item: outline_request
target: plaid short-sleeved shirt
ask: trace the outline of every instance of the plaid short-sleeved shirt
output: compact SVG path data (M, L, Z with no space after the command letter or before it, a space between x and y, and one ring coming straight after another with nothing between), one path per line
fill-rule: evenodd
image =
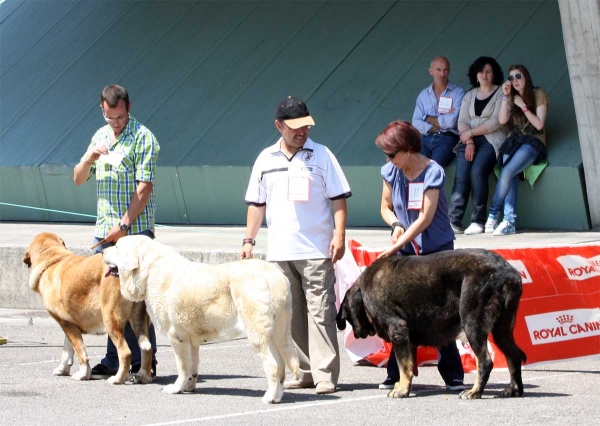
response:
M113 226L117 225L125 213L136 190L138 182L154 182L157 158L160 148L156 139L150 131L129 114L129 122L114 144L110 146L113 129L108 125L100 128L93 137L89 146L88 151L98 144L106 145L110 150L123 155L123 161L115 167L98 159L91 168L90 174L95 172L97 185L97 218L95 232L95 237L104 238ZM136 234L146 230L154 232L155 222L155 203L153 191L144 209L132 223L128 234ZM82 160L88 158L86 153Z

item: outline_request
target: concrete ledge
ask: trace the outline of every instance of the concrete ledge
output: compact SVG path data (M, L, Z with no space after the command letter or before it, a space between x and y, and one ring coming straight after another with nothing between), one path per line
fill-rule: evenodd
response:
M30 289L28 283L30 270L23 262L23 257L28 245L16 245L14 246L0 246L0 291L0 308L27 309L44 309L40 295ZM219 264L238 260L238 251L210 250L193 250L185 249L178 251L189 260L209 264ZM68 249L78 255L85 256L92 254L88 246L73 246ZM265 259L265 253L256 251L255 258Z

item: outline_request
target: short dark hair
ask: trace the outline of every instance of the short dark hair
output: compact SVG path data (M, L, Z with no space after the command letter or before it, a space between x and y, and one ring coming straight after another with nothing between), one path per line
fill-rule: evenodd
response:
M422 144L421 141L421 134L410 122L399 120L389 123L387 126L377 137L375 143L377 147L384 151L389 153L402 152L420 152Z
M502 69L495 59L491 57L481 56L474 61L470 66L467 75L472 86L475 88L481 86L477 80L477 73L482 71L486 64L488 64L492 67L493 75L493 79L492 83L495 85L501 85L504 81L504 75Z
M128 93L125 88L119 85L110 85L105 87L102 91L101 96L101 103L106 102L108 106L112 108L116 107L121 99L125 102L126 109L130 107L129 106L130 102Z

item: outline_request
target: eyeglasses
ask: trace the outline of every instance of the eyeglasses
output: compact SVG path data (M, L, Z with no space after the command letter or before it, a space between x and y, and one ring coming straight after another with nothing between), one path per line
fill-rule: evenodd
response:
M384 152L385 155L390 159L394 159L396 155L399 151L395 151L397 152L391 153Z
M108 118L105 113L104 109L102 109L103 116L106 122L108 123L112 123L118 121L120 121L128 117L128 114L123 115L118 117L112 118Z
M524 76L520 73L517 73L513 75L509 75L508 78L509 81L513 81L515 79L519 80Z

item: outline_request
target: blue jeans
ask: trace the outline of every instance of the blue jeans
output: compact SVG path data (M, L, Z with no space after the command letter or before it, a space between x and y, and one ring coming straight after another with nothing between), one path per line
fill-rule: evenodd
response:
M128 321L125 328L125 339L131 351L131 366L141 365L141 350L140 352L138 341ZM109 335L107 341L107 353L100 363L114 370L118 370L119 367L118 352ZM155 330L153 325L151 323L149 332L150 336L149 337L151 343L153 355L152 365L157 365L156 356L157 348ZM101 253L103 249L114 245L114 243L110 242L97 247L93 250L93 254ZM151 230L146 230L139 233L138 235L146 235L153 239L154 239L154 235ZM94 237L93 245L97 244L102 239L100 238Z
M447 132L443 133L437 133L425 135L422 135L422 145L421 154L437 162L440 166L445 167L451 162L455 155L453 151L454 148L459 141L459 137L451 132Z
M501 209L504 207L504 215L503 219L514 225L516 218L516 209L519 181L519 173L523 171L535 161L539 153L530 145L525 144L520 146L507 163L504 163L495 191L490 209L490 214L498 216ZM505 153L502 160L506 161L509 156Z
M487 215L486 210L489 191L488 178L494 167L496 162L496 153L492 144L488 142L485 136L476 136L473 138L475 145L475 155L472 162L466 161L465 154L466 145L462 143L458 146L455 178L450 203L449 219L452 224L461 228L465 211L470 195L472 196L472 205L471 222L482 224L486 223Z
M459 352L456 343L453 341L445 346L438 348L438 363L437 368L445 383L450 384L457 380L462 382L464 379L464 372ZM399 368L395 356L395 352L392 346L392 350L387 365L387 377L397 382L400 378Z

